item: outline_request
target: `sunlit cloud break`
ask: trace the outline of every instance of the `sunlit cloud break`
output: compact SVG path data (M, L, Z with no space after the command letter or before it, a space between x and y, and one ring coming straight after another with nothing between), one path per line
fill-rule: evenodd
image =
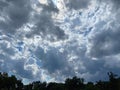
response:
M0 63L0 71L15 75L19 78L23 79L24 83L28 83L32 81L39 80L48 82L53 81L62 82L65 78L70 77L76 76L80 77L85 78L86 81L94 81L106 79L106 73L110 71L114 72L120 75L119 69L120 59L120 24L119 18L120 14L120 5L119 7L120 1L118 0L106 0L108 1L100 0L1 0L0 3Z

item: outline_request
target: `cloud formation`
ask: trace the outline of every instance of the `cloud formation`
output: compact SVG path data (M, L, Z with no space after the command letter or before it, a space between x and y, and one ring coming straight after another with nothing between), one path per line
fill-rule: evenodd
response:
M117 30L117 28L113 28L113 30L112 30L109 28L108 30L104 30L101 32L95 35L95 36L92 41L93 41L93 46L92 46L90 54L93 56L97 57L101 57L115 55L120 53L119 49L117 48L120 48L119 43L120 38L119 33L120 35L119 30L119 26Z
M75 9L76 10L81 9L88 8L89 4L90 4L91 0L73 0L75 1L71 0L66 0L68 1L64 1L67 8L68 7L70 9Z
M39 79L43 81L63 81L67 77L71 77L76 75L82 77L86 79L86 81L91 81L89 80L95 81L101 79L108 79L105 77L107 72L112 71L119 74L120 52L120 35L119 37L120 27L119 15L120 13L119 0L110 0L106 1L102 0L98 1L99 0L67 0L66 2L63 0L59 0L59 4L65 8L60 8L51 0L45 0L45 2L41 0L36 1L28 0L1 0L0 3L0 62L0 71L3 71L14 74L21 78L25 81L27 79L31 81ZM99 75L102 73L101 77Z
M20 0L22 1L16 0L17 1L5 0L6 1L2 0L1 3L2 6L0 12L1 10L1 14L0 16L2 20L0 22L0 28L3 32L8 33L12 33L14 34L17 30L15 29L18 29L28 21L29 17L30 9L31 11L30 5L30 1Z

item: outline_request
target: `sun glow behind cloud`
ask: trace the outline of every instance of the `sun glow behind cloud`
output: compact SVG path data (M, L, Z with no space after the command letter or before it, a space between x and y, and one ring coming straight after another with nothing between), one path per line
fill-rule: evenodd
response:
M100 0L75 0L73 4L73 0L67 0L67 2L64 0L57 0L53 2L47 0L29 1L21 0L6 2L8 1L0 1L0 5L4 5L0 9L1 12L0 17L0 71L5 71L11 73L11 72L21 78L25 81L23 82L36 80L40 79L42 81L63 81L67 77L71 77L77 75L77 76L86 78L86 81L92 80L94 81L98 79L103 79L105 74L110 70L114 70L116 71L119 69L118 64L120 63L119 56L119 42L118 44L119 38L119 21L115 18L119 17L119 9L114 13L112 13L116 10L114 7L115 2L111 0L107 2ZM99 73L104 73L100 78ZM22 9L19 4L23 5ZM116 59L116 60L113 64L113 60ZM81 3L80 5L77 3ZM111 60L107 60L111 58ZM118 40L117 42L116 37Z

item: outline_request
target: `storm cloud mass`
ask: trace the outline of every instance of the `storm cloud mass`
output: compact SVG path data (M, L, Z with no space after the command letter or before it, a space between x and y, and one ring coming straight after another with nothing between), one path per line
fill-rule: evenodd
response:
M56 81L61 82L67 77L77 76L80 77L85 78L86 81L95 81L101 79L108 79L105 77L107 72L111 71L120 75L119 68L120 70L120 20L119 22L120 14L120 5L119 7L120 1L118 0L106 0L108 1L100 0L0 0L0 60L0 71L7 72L15 75L19 78L23 79L24 82L27 83L34 80L48 81Z

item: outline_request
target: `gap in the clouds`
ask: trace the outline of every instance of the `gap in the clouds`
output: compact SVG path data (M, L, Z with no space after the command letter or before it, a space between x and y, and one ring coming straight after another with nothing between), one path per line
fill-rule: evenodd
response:
M55 5L57 5L57 0L52 0Z

